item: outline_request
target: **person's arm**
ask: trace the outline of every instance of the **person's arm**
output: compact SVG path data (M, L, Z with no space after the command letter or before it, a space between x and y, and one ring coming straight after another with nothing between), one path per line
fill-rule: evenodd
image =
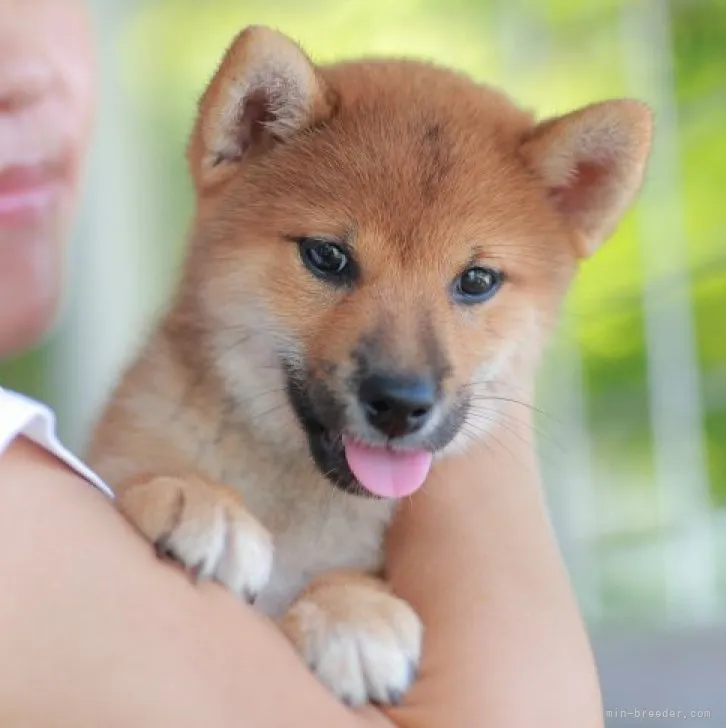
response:
M361 719L334 700L307 670L272 624L211 583L194 587L180 571L156 560L147 544L126 524L104 496L44 452L19 438L0 459L0 582L3 586L0 606L0 726L98 728L222 727L289 728L361 726Z
M31 726L188 726L337 727L392 726L374 707L355 714L342 706L318 684L273 625L210 583L195 589L180 572L154 560L150 550L93 489L29 443L18 441L0 460L0 573L6 597L0 601L0 724ZM398 592L412 601L426 623L425 663L421 679L404 706L389 713L399 728L451 725L481 728L599 726L600 707L589 651L548 531L533 470L507 466L507 452L472 453L440 468L421 496L406 504L394 529L389 558L390 575ZM510 450L516 443L505 438L501 444Z
M452 726L459 728L600 728L603 724L601 697L593 656L547 516L530 434L531 426L522 406L505 416L508 424L477 450L438 465L421 493L402 508L389 539L389 578L395 591L414 605L427 628L422 676L411 692L409 705L393 715L401 725L429 728Z

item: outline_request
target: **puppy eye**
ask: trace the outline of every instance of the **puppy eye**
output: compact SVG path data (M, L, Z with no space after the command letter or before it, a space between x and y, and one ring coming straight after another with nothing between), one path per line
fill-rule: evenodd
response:
M496 294L503 281L503 275L500 271L490 268L475 266L464 271L454 282L453 294L456 301L465 304L474 304L486 301Z
M351 282L355 276L355 268L353 260L347 251L341 246L329 241L312 238L302 238L298 240L299 254L305 266L316 276L337 284L345 284Z

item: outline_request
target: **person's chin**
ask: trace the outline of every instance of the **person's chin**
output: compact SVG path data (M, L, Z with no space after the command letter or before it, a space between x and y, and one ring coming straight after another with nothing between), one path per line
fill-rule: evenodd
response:
M14 210L12 215L0 215L0 359L20 352L34 345L49 329L55 317L59 296L61 273L61 252L64 228L60 194L57 199L50 200L47 206L40 210Z
M12 356L21 354L39 344L50 329L54 320L57 306L56 300L49 297L44 299L26 300L8 309L0 310L0 361Z

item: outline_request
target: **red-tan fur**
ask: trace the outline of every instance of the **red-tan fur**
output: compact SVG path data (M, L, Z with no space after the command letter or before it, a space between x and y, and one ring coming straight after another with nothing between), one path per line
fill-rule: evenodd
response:
M432 331L447 361L443 392L450 397L467 387L487 408L473 405L463 428L441 455L463 448L472 437L485 437L503 400L518 396L518 372L536 361L579 259L593 251L608 236L638 190L647 156L651 124L649 110L634 100L606 102L539 124L500 94L451 71L412 61L371 61L315 67L295 44L274 31L251 27L238 36L202 99L188 154L198 199L187 265L177 296L140 356L124 375L96 429L88 459L117 491L120 508L152 542L162 542L186 565L248 597L279 622L314 670L338 695L351 702L399 700L411 680L421 649L421 626L412 610L371 576L380 568L382 539L396 504L336 492L310 459L306 438L288 402L280 356L303 363L342 397L357 340L382 327L387 355L411 369L426 366L430 353L421 336L422 327ZM364 273L360 284L347 293L327 287L303 268L290 236L350 235ZM470 308L452 304L449 284L472 259L505 271L505 285L491 301Z

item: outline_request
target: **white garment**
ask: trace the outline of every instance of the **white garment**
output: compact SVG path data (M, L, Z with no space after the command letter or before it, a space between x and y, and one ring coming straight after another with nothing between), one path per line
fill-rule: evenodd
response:
M113 492L103 481L66 448L59 441L55 432L56 419L54 413L46 406L23 395L0 388L0 456L16 437L23 435L54 455L81 476L108 496L113 498Z

